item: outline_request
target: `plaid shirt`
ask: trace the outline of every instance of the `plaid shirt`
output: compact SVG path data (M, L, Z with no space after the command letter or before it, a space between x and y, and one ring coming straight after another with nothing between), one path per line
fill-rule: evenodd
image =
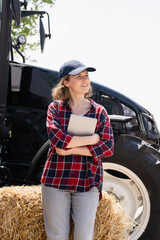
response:
M62 101L54 102L51 103L48 108L47 119L47 126L48 134L50 141L50 145L45 166L42 174L41 183L47 186L60 189L72 190L76 191L85 192L90 190L94 186L99 188L100 192L102 191L103 175L103 170L101 158L104 157L110 157L113 153L114 145L112 129L108 115L104 107L96 103L92 99L88 99L91 101L91 107L89 111L84 115L88 117L97 118L96 134L97 132L100 137L100 142L94 145L89 145L87 146L93 156L93 157L88 156L76 155L69 155L65 156L59 155L55 152L55 147L60 148L65 150L67 145L71 140L73 136L67 132L67 128L70 116L72 112L70 106Z

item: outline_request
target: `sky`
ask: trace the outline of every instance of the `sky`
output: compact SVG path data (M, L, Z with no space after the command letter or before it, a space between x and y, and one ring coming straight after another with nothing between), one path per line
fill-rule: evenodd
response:
M46 39L44 53L40 55L40 50L38 49L35 56L37 61L36 65L56 70L59 70L60 66L66 61L76 59L82 62L86 65L95 67L97 71L90 74L92 80L116 90L124 94L137 102L151 112L154 116L160 130L160 108L159 106L160 96L159 92L160 88L160 0L68 0L56 0L55 5L51 8L47 6L44 10L50 14L52 40Z

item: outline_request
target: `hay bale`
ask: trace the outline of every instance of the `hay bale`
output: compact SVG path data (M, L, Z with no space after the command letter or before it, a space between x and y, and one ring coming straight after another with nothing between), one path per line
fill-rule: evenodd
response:
M108 194L107 192L103 192L103 197L99 204L96 215L95 226L95 231L94 240L119 240L126 239L128 235L127 231L130 227L130 223L129 218L126 214L124 210L122 208L119 202L113 194Z
M41 202L41 193L40 186L30 186L32 187L24 186L18 186L14 187L5 187L0 189L0 233L1 239L6 240L42 240L46 239L44 228L43 216Z
M46 240L46 236L44 226L43 215L41 201L41 186L14 186L12 187L4 187L0 189L0 232L1 240ZM101 201L97 210L95 225L95 233L94 240L116 240L125 239L125 231L129 226L129 220L125 213L121 208L119 203L116 200L114 196L107 193L103 193L103 197ZM73 221L70 236L70 240L74 239L73 238Z

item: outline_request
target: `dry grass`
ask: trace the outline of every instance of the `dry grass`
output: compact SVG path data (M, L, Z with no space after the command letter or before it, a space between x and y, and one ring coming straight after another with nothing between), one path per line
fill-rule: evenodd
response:
M1 240L46 240L46 236L44 228L43 216L41 202L41 186L16 186L14 187L5 187L0 189L0 232ZM125 229L129 227L130 223L128 218L125 213L121 208L119 203L116 200L114 196L107 193L103 193L103 198L100 202L97 212L95 224L95 235L94 240L118 240L125 239ZM70 240L74 239L73 238L73 227L72 227L70 236Z

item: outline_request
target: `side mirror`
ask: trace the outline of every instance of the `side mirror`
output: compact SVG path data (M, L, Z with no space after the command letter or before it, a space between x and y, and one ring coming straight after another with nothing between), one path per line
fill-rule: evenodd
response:
M21 16L21 10L20 1L18 0L12 0L12 9L13 19L15 20L15 24L18 26L20 24Z
M40 19L40 41L41 53L43 53L44 47L46 36L43 24L42 20L43 16L41 14Z
M46 34L45 31L44 26L42 20L43 16L44 17L42 13L40 16L40 39L41 53L43 53L45 41L45 40L48 36L50 40L51 36L50 29L50 22L48 13L44 12L47 14L48 18L48 32L50 33Z
M50 21L49 14L47 12L43 11L21 11L21 15L22 19L24 17L26 17L38 14L40 15L40 25L39 23L40 27L39 31L40 33L40 38L41 52L43 53L45 41L45 40L48 36L50 40L51 36L50 29ZM44 28L43 24L42 19L44 16L44 14L47 14L48 20L48 34L46 34Z

